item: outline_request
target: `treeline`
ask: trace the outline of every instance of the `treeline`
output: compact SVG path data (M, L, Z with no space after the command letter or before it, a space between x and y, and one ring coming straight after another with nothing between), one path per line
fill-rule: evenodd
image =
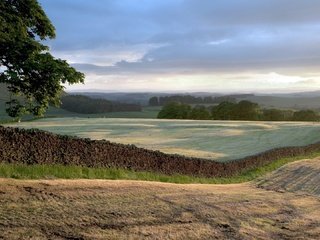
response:
M149 106L163 106L171 102L177 102L187 104L216 104L227 101L230 102L236 102L236 97L232 96L223 96L215 97L209 96L201 97L197 97L189 95L174 95L170 96L162 96L158 97L154 96L149 99Z
M141 111L141 106L136 104L129 104L110 101L103 99L94 99L86 96L80 95L66 95L61 98L61 108L69 111L72 112L84 114L94 114L112 112L124 112Z
M193 107L187 104L183 103L175 102L171 102L165 105L159 113L157 118L164 119L183 119L206 120L234 120L257 121L319 121L320 119L319 114L312 110L306 110L294 111L290 110L270 109L261 109L259 104L244 100L238 103L228 102L223 102L215 106L207 107L200 105Z

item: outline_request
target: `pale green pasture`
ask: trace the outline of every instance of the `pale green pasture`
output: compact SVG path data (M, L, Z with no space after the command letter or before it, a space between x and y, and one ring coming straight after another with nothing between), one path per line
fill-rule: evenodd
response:
M12 124L9 126L16 126L26 128L38 128L56 133L96 139L104 139L119 143L132 144L149 149L158 150L168 153L175 153L184 155L224 161L240 158L262 152L276 147L293 146L302 146L320 141L320 123L290 122L252 122L230 121L210 121L176 120L140 119L80 118L53 118L51 119L42 119L35 121Z

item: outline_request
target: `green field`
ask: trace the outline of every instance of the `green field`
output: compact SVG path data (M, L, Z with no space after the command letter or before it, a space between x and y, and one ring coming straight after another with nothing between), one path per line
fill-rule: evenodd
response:
M229 121L210 121L176 120L135 119L85 118L53 118L51 119L41 119L34 121L11 124L10 126L16 126L26 128L37 128L61 134L74 135L81 137L95 139L104 139L119 143L132 144L149 149L158 150L168 153L211 159L219 161L226 161L240 158L262 152L276 147L293 146L300 146L318 142L320 139L320 123L288 122L251 122Z
M50 107L44 116L49 117L71 117L92 118L142 118L157 118L158 113L161 109L161 107L142 107L142 111L140 112L111 112L95 114L86 114L74 113L60 108Z

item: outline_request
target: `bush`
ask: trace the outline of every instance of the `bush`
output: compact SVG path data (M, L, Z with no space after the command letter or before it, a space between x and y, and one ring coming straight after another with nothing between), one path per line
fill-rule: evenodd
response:
M158 118L163 119L188 119L189 116L191 112L191 108L189 105L176 102L170 102L164 106L158 114Z

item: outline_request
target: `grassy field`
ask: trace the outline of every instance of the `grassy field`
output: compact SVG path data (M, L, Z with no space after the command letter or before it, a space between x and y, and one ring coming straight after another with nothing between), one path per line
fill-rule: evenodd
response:
M46 114L45 113L45 117L53 117L57 118L68 117L72 117L93 118L148 118L146 119L153 118L157 118L158 113L161 109L161 107L142 107L142 111L140 112L114 112L98 114L84 114L74 113L60 108L50 107Z
M274 191L262 188L258 182L222 185L191 184L187 185L137 181L79 180L24 180L0 179L0 239L96 239L236 239L318 239L320 232L320 204L318 195L308 195L308 192L302 192L290 189L291 193L276 187ZM303 160L302 163L289 168L292 175L291 183L303 189L301 180L305 174L310 177L304 185L318 187L313 171L298 172L299 168L305 164ZM273 179L272 174L265 182L273 181L269 185L280 186L288 180ZM315 164L319 167L319 159L309 160L308 166Z
M320 140L320 123L284 122L248 122L226 121L191 121L144 119L119 119L97 118L53 118L51 119L41 119L36 121L19 123L9 125L11 126L27 128L37 128L61 134L73 135L95 139L106 139L115 142L128 144L132 144L149 149L160 150L164 152L224 161L240 158L262 152L276 147L293 146L298 146L310 144Z

